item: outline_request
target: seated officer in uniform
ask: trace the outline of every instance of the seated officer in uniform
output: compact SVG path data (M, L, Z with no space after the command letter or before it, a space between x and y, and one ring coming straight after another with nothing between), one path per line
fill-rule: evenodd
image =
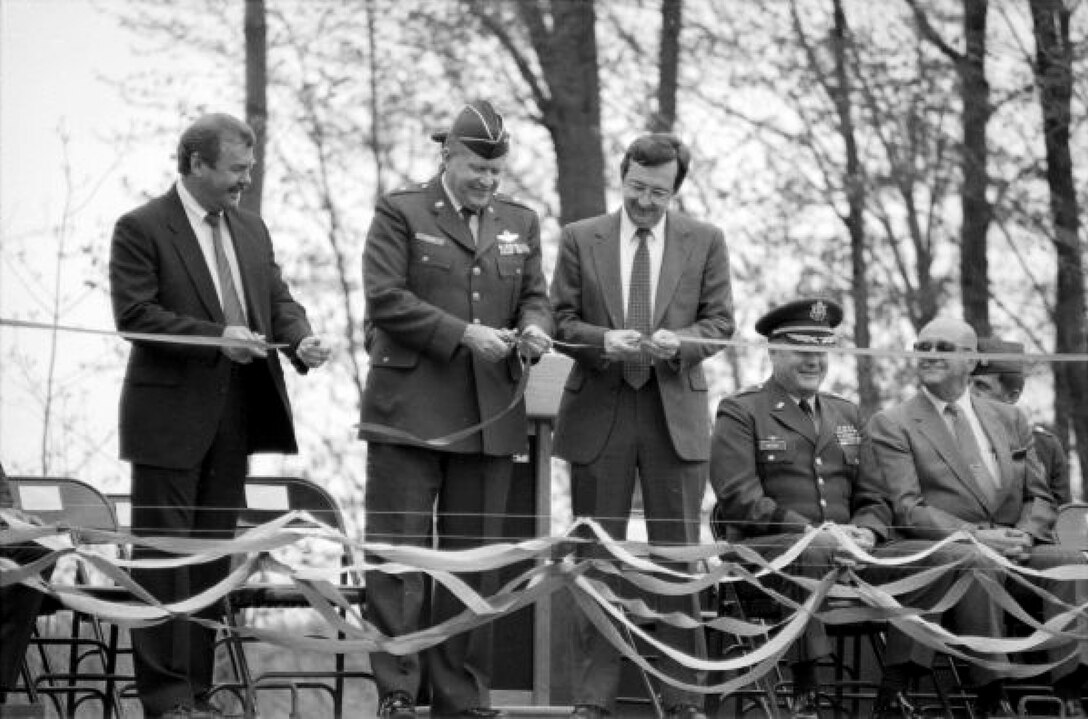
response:
M0 705L5 704L5 694L15 689L25 652L33 630L43 596L40 592L21 583L0 588ZM49 552L46 548L34 543L0 546L0 555L21 565L25 565L37 560ZM13 508L14 500L6 474L0 464L0 509L24 521L37 524L37 520ZM6 528L6 523L0 518L0 529ZM4 710L0 708L0 717Z
M720 402L713 437L710 480L717 496L719 516L748 544L765 556L774 557L794 544L809 527L835 521L862 547L868 549L885 537L888 511L880 492L860 487L858 473L861 430L858 407L848 399L819 390L828 370L827 348L837 343L835 328L842 322L842 307L829 299L801 299L773 309L757 321L754 329L774 343L795 346L797 350L769 349L773 375L764 383L740 391ZM817 717L816 662L832 650L822 623L813 620L789 652L793 683L792 717ZM820 578L836 566L837 542L822 535L787 570L790 574ZM777 588L797 600L804 600L804 592L791 582Z
M1018 402L1025 384L1023 362L1006 358L990 359L982 358L973 372L970 388L975 395L1013 404ZM1056 503L1060 506L1072 502L1068 464L1065 449L1057 436L1041 425L1033 425L1034 448L1043 467L1045 476ZM978 341L979 352L994 354L1023 354L1024 344L982 336Z

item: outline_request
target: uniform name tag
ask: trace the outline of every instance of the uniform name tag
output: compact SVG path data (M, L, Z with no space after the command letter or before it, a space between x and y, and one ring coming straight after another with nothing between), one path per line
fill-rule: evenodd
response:
M771 438L759 440L758 445L759 449L765 451L781 451L787 449L787 444L785 440L777 437L771 437Z
M429 244L442 246L446 244L446 239L444 238L431 235L421 232L416 232L414 236L416 239Z

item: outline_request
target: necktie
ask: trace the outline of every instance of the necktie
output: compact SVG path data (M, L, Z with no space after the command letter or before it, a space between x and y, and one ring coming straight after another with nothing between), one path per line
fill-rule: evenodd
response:
M232 275L229 263L223 245L223 240L220 224L221 216L217 213L208 213L205 218L205 222L211 226L213 235L213 244L216 262L216 268L219 281L223 311L227 325L234 325L247 326L247 322Z
M471 235L474 241L477 239L478 225L478 216L476 212L471 209L466 207L462 207L460 212L468 227Z
M955 404L947 404L944 411L949 418L952 431L961 453L967 462L980 488L992 498L998 489L998 482L988 469L983 459L981 450L974 432L964 412Z
M639 228L636 233L638 245L632 264L629 287L628 304L624 328L637 330L646 336L650 333L652 317L651 308L651 280L649 252L647 242L650 232L645 228ZM648 353L642 352L637 359L624 361L623 376L631 387L638 389L649 380L652 361Z
M816 419L813 406L808 399L800 399L798 405L801 410L816 427Z

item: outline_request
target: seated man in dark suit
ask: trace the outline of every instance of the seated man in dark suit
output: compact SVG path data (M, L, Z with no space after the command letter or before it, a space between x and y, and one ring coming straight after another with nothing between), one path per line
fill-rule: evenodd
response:
M5 703L6 695L16 687L22 662L33 630L43 596L41 593L22 584L16 584L0 588L0 704ZM23 565L33 562L49 552L43 547L36 544L0 546L0 555ZM14 501L9 482L0 464L0 509L27 522L37 523L35 519L13 508ZM0 529L6 528L6 523L0 517Z
M937 318L922 328L914 349L927 355L917 362L922 389L908 401L874 415L867 426L862 473L880 479L891 501L897 535L910 539L940 539L963 530L1010 560L1037 569L1084 562L1079 553L1053 545L1052 530L1056 508L1034 450L1031 427L1023 414L1007 404L972 396L967 387L977 361L954 353L978 351L977 336L971 327L958 319ZM1049 649L1051 662L1064 659L1077 647L1082 657L1066 660L1052 673L1067 716L1086 716L1077 696L1082 680L1085 649L1068 640ZM895 688L888 682L932 661L932 651L917 644L898 631L889 631L883 699ZM980 592L978 600L967 603L971 610L957 614L955 629L962 635L1002 637L1001 608ZM981 667L973 667L972 677L978 688L978 714L1001 717L1006 709L1001 675ZM1037 580L1040 586L1068 605L1075 600L1074 582ZM1053 602L1045 602L1044 615L1049 618L1063 610Z

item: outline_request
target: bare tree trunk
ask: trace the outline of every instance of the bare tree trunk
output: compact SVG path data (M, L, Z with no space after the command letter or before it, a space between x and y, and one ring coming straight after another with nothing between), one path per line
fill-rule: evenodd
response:
M369 137L375 168L376 199L385 194L381 124L380 104L378 57L375 0L366 0L366 22L369 51L369 60L368 64L370 93L369 103L370 107L371 132Z
M682 25L683 0L662 0L661 8L662 24L659 49L659 80L657 96L657 110L651 119L651 130L657 132L671 132L676 122L676 112L679 64L681 51L680 36Z
M833 0L834 25L831 36L831 45L834 57L834 83L829 85L838 118L838 129L844 143L846 156L846 171L844 181L848 204L848 214L845 220L851 243L851 292L855 317L855 344L859 347L869 347L871 343L868 299L869 295L866 271L866 244L864 210L865 204L865 181L856 138L853 110L851 83L847 58L847 46L850 41L848 25L841 0ZM856 356L856 367L860 408L863 416L868 416L879 409L880 401L879 393L873 378L872 358L864 356Z
M241 200L243 207L259 214L261 209L264 179L266 132L268 114L267 101L267 32L265 0L246 0L244 24L246 68L246 120L256 135L254 150L255 165L252 172L250 187Z
M962 211L960 268L962 299L965 320L973 326L979 334L987 336L992 333L988 308L989 291L988 284L987 236L992 216L992 209L987 197L989 182L987 163L987 126L991 113L988 84L985 73L986 33L988 0L964 0L964 17L965 51L958 64L961 83L963 137L962 164L963 172L961 201Z
M1079 236L1079 216L1070 145L1071 103L1073 84L1072 47L1069 30L1071 11L1061 0L1030 0L1036 46L1036 74L1043 122L1051 212L1054 224L1054 240L1057 257L1057 293L1054 319L1056 327L1056 352L1084 353L1086 349L1084 272ZM1082 472L1088 465L1088 371L1083 363L1054 364L1056 425L1062 440L1067 439L1071 422L1076 440L1076 447Z

